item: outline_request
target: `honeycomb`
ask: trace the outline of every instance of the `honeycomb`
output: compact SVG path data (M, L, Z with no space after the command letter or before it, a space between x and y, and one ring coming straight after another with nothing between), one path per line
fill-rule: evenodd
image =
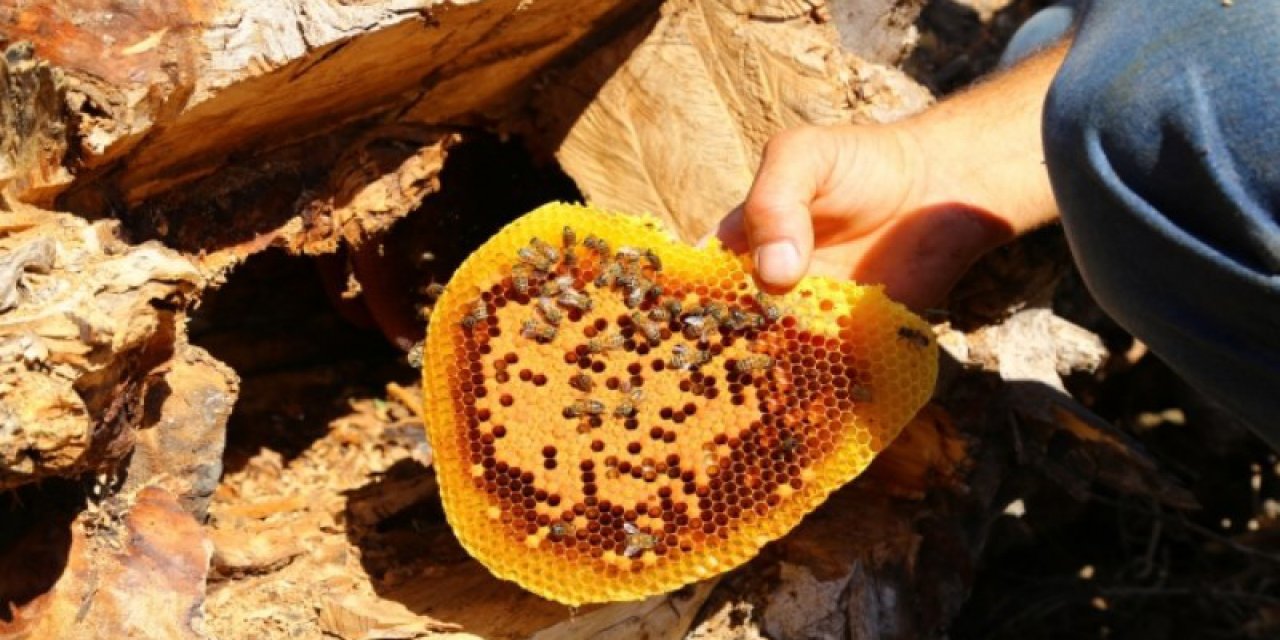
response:
M565 605L644 598L735 568L793 527L834 490L859 475L931 395L938 354L928 326L877 288L810 277L785 296L766 296L755 289L746 260L716 245L700 250L674 241L654 219L616 214L576 205L548 204L511 223L464 261L435 304L427 340L424 379L428 427L446 516L462 545L498 576Z

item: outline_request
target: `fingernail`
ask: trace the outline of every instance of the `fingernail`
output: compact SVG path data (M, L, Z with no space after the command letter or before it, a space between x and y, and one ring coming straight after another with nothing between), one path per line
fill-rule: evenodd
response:
M799 279L803 275L799 272L802 268L798 251L794 244L788 241L777 241L758 247L755 253L755 263L758 275L761 280L771 284L788 285Z

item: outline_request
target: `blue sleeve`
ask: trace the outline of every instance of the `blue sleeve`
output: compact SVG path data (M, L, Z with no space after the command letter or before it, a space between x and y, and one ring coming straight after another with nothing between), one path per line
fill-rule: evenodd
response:
M1238 0L1230 7L1217 0L1095 0L1085 13L1068 56L1048 96L1043 131L1047 164L1069 242L1087 284L1104 309L1193 385L1245 421L1273 446L1280 448L1280 42L1280 1Z

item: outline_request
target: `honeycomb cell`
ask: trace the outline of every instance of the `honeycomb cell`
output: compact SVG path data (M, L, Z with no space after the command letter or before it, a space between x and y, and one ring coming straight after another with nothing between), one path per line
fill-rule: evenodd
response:
M427 422L446 514L461 543L495 574L564 604L641 599L735 567L754 556L765 543L786 533L834 490L858 475L929 397L936 374L937 352L928 325L871 287L810 277L787 295L770 296L754 290L746 260L714 245L699 250L674 241L651 219L609 213L579 206L552 203L513 222L464 262L435 304L427 341L424 381Z

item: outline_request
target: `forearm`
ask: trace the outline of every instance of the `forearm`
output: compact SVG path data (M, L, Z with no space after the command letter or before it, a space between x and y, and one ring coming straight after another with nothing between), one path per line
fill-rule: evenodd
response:
M918 151L923 166L913 199L917 209L949 203L976 209L1007 223L1010 235L1017 235L1057 218L1057 210L1044 161L1041 131L1042 116L1046 93L1066 54L1070 42L1063 42L1035 55L1016 66L942 102L926 112L894 125Z

